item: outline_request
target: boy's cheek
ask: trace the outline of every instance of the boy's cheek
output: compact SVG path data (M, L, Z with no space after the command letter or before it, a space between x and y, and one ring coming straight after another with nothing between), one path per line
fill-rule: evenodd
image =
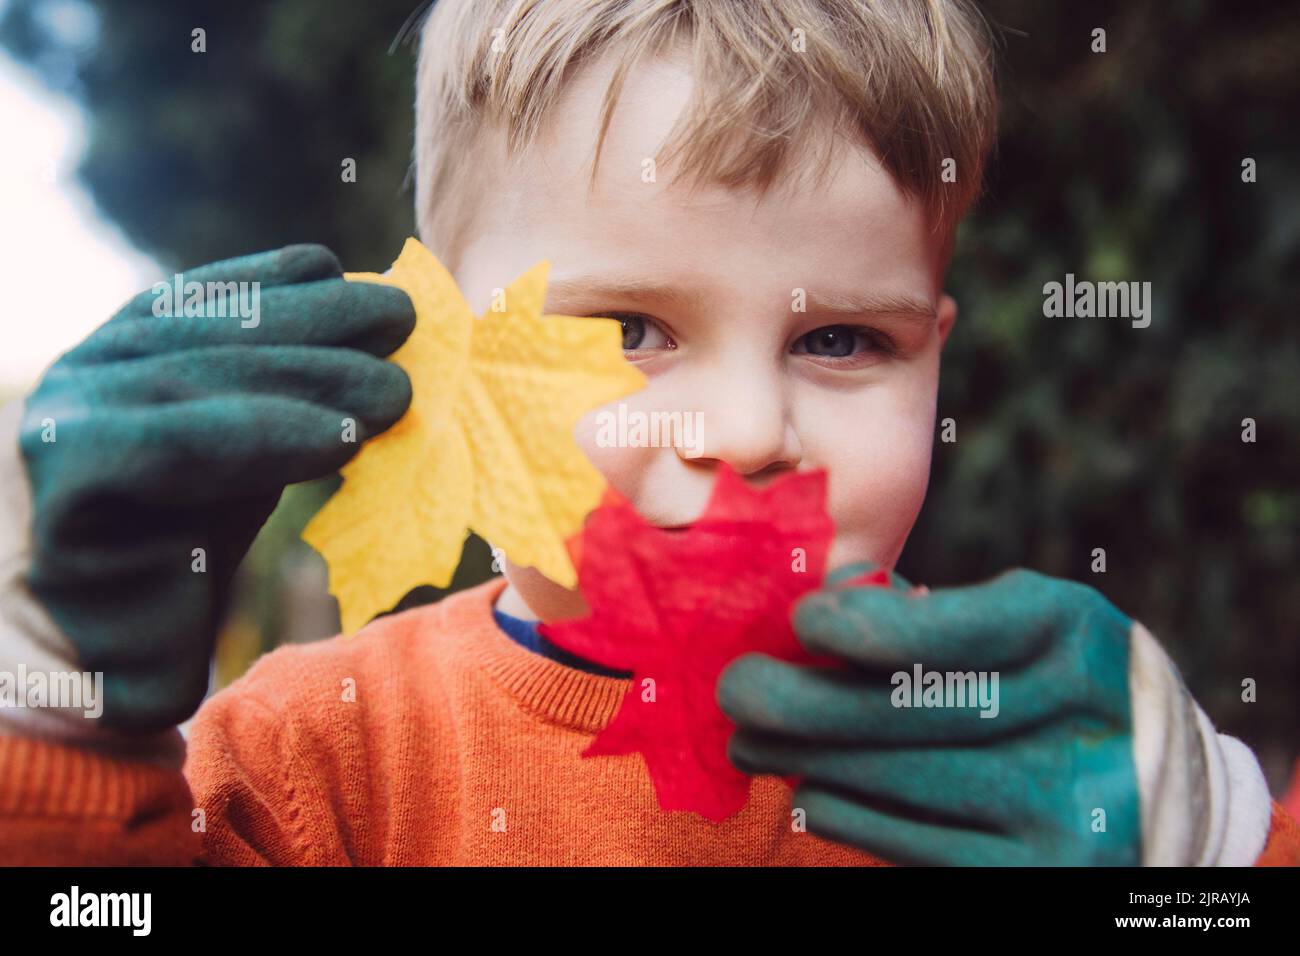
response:
M691 457L673 443L680 442L685 450L702 441L703 430L697 417L691 429L670 427L659 417L675 411L684 425L690 412L681 412L682 405L672 393L656 388L653 382L648 388L588 412L576 422L574 438L588 459L616 491L626 499L652 524L677 524L693 520L705 508L713 485L709 470L692 467L683 457Z
M848 563L868 560L890 568L897 560L923 505L928 485L932 444L929 432L919 428L903 430L891 438L858 448L827 463L830 471L829 508L836 525L836 534L829 561L830 568Z
M911 492L912 496L905 500L900 495L890 499L881 495L871 494L852 503L850 507L832 507L832 515L835 519L836 532L828 560L828 570L850 563L870 561L883 567L892 568L896 563L919 513L924 494L923 486L918 493L913 489L903 489L904 493ZM878 503L876 507L861 507L862 501Z
M575 427L575 439L593 466L600 472L613 488L635 505L638 486L637 474L645 464L646 452L654 449L629 447L616 441L608 441L608 428L602 428L602 416L616 415L617 402L588 413L581 418Z

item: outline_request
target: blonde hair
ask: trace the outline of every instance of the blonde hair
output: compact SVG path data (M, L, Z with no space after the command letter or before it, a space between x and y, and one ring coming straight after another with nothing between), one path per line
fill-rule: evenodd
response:
M918 199L948 250L957 223L979 192L984 164L995 135L997 105L989 33L981 15L963 0L439 0L422 27L417 78L415 148L417 221L424 241L448 262L464 237L473 209L473 152L488 130L504 131L509 155L516 156L530 144L575 68L616 47L621 59L605 93L592 175L627 72L641 57L684 44L690 52L696 80L694 98L668 138L660 164L681 158L680 176L732 186L770 187L788 161L793 147L821 140L826 129L849 131L871 146L902 191ZM955 181L945 181L945 167L955 173Z

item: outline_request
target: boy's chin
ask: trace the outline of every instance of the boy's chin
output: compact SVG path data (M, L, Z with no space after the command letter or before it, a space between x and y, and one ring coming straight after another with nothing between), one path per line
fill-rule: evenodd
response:
M533 568L521 567L506 560L504 575L511 586L501 595L497 603L497 609L507 614L525 619L534 618L548 622L584 617L590 612L580 591L565 588L552 581Z

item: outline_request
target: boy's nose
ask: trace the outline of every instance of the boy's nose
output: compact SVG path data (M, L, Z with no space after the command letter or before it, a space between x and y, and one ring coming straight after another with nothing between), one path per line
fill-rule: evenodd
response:
M768 471L775 473L798 466L802 457L802 449L785 400L778 387L759 386L755 383L745 388L716 390L712 400L702 404L699 413L699 433L692 447L678 447L679 457L697 464L711 461L727 463L742 476L755 476Z

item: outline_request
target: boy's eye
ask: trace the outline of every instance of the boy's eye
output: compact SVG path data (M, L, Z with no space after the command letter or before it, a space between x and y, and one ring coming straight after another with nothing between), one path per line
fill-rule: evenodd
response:
M623 340L622 347L626 352L645 348L660 348L671 347L672 343L651 319L641 314L610 312L603 314L620 322L622 328Z
M892 355L893 347L887 336L872 329L844 325L821 327L796 340L793 352L831 358L847 358L853 356L863 349Z

